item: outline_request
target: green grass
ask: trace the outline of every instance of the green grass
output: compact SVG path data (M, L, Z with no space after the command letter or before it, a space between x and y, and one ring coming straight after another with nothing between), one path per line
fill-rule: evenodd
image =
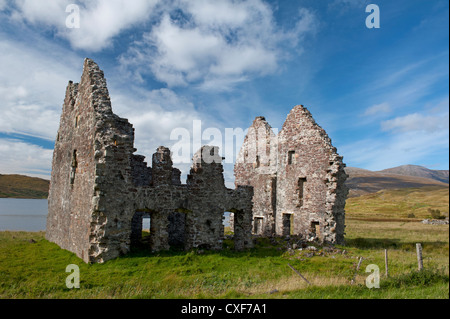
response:
M415 214L416 220L420 220L432 217L427 209L439 209L442 214L448 216L449 208L449 188L438 187L430 186L431 187L413 188L408 188L393 190L384 190L374 193L348 199L346 205L346 212L347 218L367 218L381 219L386 218L390 219L395 218L408 218L408 214Z
M295 298L346 299L371 298L394 299L430 298L449 299L449 225L430 225L399 219L404 211L380 217L375 213L370 213L377 203L369 197L367 201L356 198L349 200L350 208L347 219L346 246L338 246L336 251L329 252L319 247L312 257L310 251L286 250L286 240L279 238L275 243L267 239L258 238L255 249L242 252L232 251L232 241L226 240L224 251L171 251L154 254L142 249L134 250L130 254L102 264L86 264L73 254L44 239L44 233L0 232L0 298L154 298L159 299L190 298ZM417 211L437 204L433 208L445 209L445 193L432 194L427 190L411 190L398 193L377 194L373 197L384 196L379 206L417 207ZM81 289L68 289L64 283L68 275L65 271L68 264L76 264L80 267ZM370 289L365 286L366 276L365 269L370 263L379 266L381 277L381 287ZM418 272L415 246L418 242L423 244L424 272ZM384 249L388 249L389 259L389 277L385 277ZM312 283L310 286L288 267L288 262ZM360 269L355 278L355 283L351 286L359 256L364 258ZM369 220L361 220L365 213L369 215Z
M43 233L5 232L0 233L0 298L155 298L159 299L184 298L448 298L448 227L437 226L437 241L424 243L424 266L430 274L425 286L416 280L408 280L416 271L415 253L412 246L415 241L406 238L395 241L396 245L382 238L357 238L358 232L349 237L349 245L338 248L346 250L346 254L339 253L320 255L323 251L319 249L314 257L306 257L307 251L287 251L283 248L285 243L281 238L275 246L265 239L259 239L256 248L245 252L237 252L227 249L220 252L172 251L152 254L145 250L135 250L130 254L103 264L86 264L74 255L45 240ZM390 267L390 278L386 279L382 276L381 289L368 289L364 284L367 275L364 271L367 264L377 264L384 273L384 247L389 247ZM81 288L71 290L65 287L65 279L69 274L64 271L69 263L80 266ZM359 255L365 258L354 285L350 285ZM312 283L310 287L286 265L290 263ZM358 229L358 224L349 223L349 230L354 227ZM269 293L276 289L276 293Z

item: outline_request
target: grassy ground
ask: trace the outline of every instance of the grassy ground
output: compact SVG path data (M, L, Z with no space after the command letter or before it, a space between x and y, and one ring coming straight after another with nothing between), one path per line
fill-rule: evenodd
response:
M393 190L384 190L379 192L348 199L346 205L346 209L347 217L354 218L372 219L377 220L398 218L396 219L408 218L408 214L414 214L415 218L409 219L418 221L427 218L431 218L428 209L439 209L443 215L448 216L449 210L449 188L436 187L432 186L431 187L413 188L408 188Z
M397 221L398 215L393 216L393 221L379 221L375 212L371 217L375 220L369 221L357 219L370 209L359 199L350 199L350 210L347 221L347 245L338 247L333 251L324 250L320 247L313 253L306 250L286 250L286 241L280 238L274 243L267 239L258 239L256 248L245 252L235 252L230 248L231 242L227 240L224 250L219 252L173 251L152 254L144 250L137 250L126 256L102 264L88 265L72 254L45 240L43 233L0 232L0 298L202 298L384 298L449 298L449 225L426 225L416 222ZM80 267L81 289L67 289L65 282L68 275L65 271L68 264L76 264ZM381 275L381 288L368 289L365 285L365 279L370 274L364 271L369 264L378 265ZM418 273L415 249L416 242L423 243L424 271ZM384 277L384 248L389 250L389 278ZM361 268L355 278L355 284L350 285L359 256L364 258ZM309 285L288 267L288 263L300 272L312 285ZM396 200L412 193L401 194L383 194ZM355 208L353 200L359 201L360 212ZM425 205L433 204L425 199L421 201ZM367 205L373 205L372 201L367 201Z

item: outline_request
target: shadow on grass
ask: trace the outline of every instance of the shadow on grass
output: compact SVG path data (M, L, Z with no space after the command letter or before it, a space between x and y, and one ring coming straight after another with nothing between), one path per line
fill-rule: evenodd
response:
M121 258L137 258L158 256L161 257L184 256L195 254L198 255L216 255L229 258L256 257L255 258L275 257L282 256L286 251L279 246L274 246L266 245L263 243L256 245L255 248L238 251L234 250L234 243L231 241L225 241L222 250L211 250L195 248L196 249L185 250L181 247L171 247L169 250L165 251L152 252L146 245L140 245L132 248L128 254L121 256Z
M408 251L415 251L417 242L401 242L400 239L393 239L371 238L356 238L352 239L346 239L346 247L351 247L361 249L389 249L387 248L396 249L400 249ZM448 248L448 242L434 241L425 242L421 242L423 249L439 249Z
M152 252L148 249L140 248L134 248L127 254L120 257L121 258L133 258L152 257L156 256L163 257L186 256L194 254L201 256L202 255L216 255L229 258L234 258L251 257L255 258L278 257L284 255L284 251L279 251L272 249L255 248L243 251L225 250L201 250L197 249L185 250L179 250L171 249L167 251Z

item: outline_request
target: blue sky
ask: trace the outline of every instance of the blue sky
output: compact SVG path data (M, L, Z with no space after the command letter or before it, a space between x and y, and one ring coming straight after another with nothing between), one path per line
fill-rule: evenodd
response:
M49 178L53 144L57 131L66 85L69 80L79 81L85 56L94 59L105 72L115 114L129 119L136 129L136 145L139 154L149 157L159 145L174 146L169 134L176 128L192 129L193 121L201 120L203 129L212 127L223 131L227 128L248 128L256 116L265 116L273 128L280 128L290 110L297 104L305 105L329 135L348 166L377 170L407 164L422 165L432 169L449 169L449 135L449 5L447 0L418 1L312 0L285 1L181 0L124 0L68 1L0 0L0 174L16 173ZM366 7L371 2L380 7L380 29L367 29L366 24ZM73 3L80 7L80 29L68 29L66 7ZM232 163L225 167L226 180L231 183L233 179ZM181 167L185 173L190 165Z

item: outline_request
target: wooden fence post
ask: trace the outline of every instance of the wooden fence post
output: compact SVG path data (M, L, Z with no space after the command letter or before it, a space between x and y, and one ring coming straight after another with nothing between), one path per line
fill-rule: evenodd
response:
M423 270L423 264L422 251L422 247L420 243L418 243L416 244L416 248L418 263L418 269L419 271Z
M388 265L388 251L389 250L385 249L385 276L387 277L389 276Z
M356 275L357 277L357 272L359 271L363 258L364 257L360 257L355 273L351 282L352 285L355 281Z

